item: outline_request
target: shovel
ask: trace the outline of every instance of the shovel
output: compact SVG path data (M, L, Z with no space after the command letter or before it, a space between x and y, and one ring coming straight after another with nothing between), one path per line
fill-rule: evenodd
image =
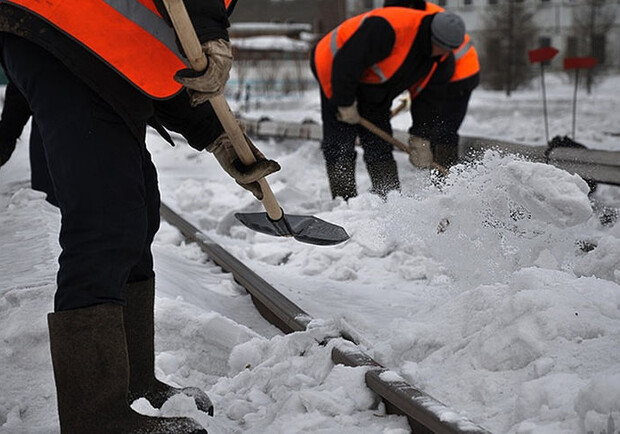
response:
M235 217L243 224L251 229L268 235L292 237L301 242L318 245L334 245L348 240L349 236L344 228L330 223L313 216L285 215L277 201L266 179L262 178L258 182L261 188L263 195L262 203L267 213L236 213ZM182 46L193 69L197 71L204 71L207 66L207 61L184 5L183 0L163 0ZM221 95L211 99L210 102L221 124L228 135L239 158L244 165L250 165L256 162L254 155L248 145L246 137L239 126L225 98Z
M410 151L408 146L392 136L366 119L361 116L359 123L362 126L382 139L405 152L409 155ZM449 170L440 164L433 162L430 167L436 170L443 175L447 175Z

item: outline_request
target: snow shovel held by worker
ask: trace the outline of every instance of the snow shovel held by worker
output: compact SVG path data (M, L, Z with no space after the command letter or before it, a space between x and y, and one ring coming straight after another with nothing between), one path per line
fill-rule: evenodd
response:
M349 236L344 228L330 223L313 216L285 215L277 201L266 179L262 178L258 181L263 194L262 203L267 213L236 213L235 217L250 229L270 235L292 237L301 242L318 245L334 245L348 240ZM163 0L182 46L193 69L197 71L204 71L207 66L207 60L191 22L184 5L183 0ZM209 100L217 116L230 139L237 155L244 165L251 165L257 161L248 144L247 138L239 126L225 98L221 95Z
M408 154L412 152L408 146L392 136L366 119L361 116L359 123L362 126L382 139L405 152ZM448 169L438 163L432 162L430 168L437 170L440 174L444 175L448 175Z

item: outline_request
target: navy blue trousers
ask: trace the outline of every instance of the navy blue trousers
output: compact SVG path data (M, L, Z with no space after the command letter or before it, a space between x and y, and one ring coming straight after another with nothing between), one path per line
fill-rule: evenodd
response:
M59 240L62 250L59 261L55 299L55 311L81 308L109 302L124 304L122 289L126 282L145 280L154 277L151 247L152 240L159 227L159 208L160 202L156 172L144 142L136 138L118 114L60 61L42 48L26 40L10 34L1 34L2 56L7 74L26 98L32 111L43 149L45 161L62 218Z

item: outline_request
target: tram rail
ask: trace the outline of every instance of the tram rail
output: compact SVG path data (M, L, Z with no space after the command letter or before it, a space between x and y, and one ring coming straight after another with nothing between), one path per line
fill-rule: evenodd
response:
M340 337L345 338L335 345L332 351L332 362L352 367L368 367L365 377L366 385L383 400L388 413L403 415L408 419L412 432L416 434L491 434L488 430L466 418L423 391L408 383L397 374L377 362L359 348L354 338L344 330ZM231 273L236 282L245 288L261 315L269 322L286 334L305 330L313 318L238 259L162 202L160 213L162 218L180 231L186 240L197 244L208 257L225 271Z

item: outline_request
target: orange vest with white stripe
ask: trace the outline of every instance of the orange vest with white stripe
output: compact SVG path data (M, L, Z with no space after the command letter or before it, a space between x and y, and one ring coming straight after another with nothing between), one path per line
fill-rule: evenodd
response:
M172 78L178 70L187 68L184 58L177 49L174 30L161 18L152 0L0 0L17 5L39 16L83 45L147 95L156 99L164 99L175 96L183 87Z
M450 81L451 82L459 81L472 76L480 71L480 67L477 53L472 41L468 34L465 34L464 42L457 49L453 50L455 61L455 71ZM426 1L426 12L433 13L444 12L445 9L433 3Z
M398 70L402 65L410 51L416 37L421 21L427 14L422 11L409 10L405 12L400 8L381 8L351 18L345 21L320 40L315 49L315 65L319 82L325 95L330 99L333 95L333 90L331 80L334 59L338 51L345 43L359 28L367 18L377 16L386 19L392 27L396 36L394 45L389 56L377 63L366 68L363 73L360 82L368 84L378 84L389 80Z
M464 42L461 46L453 51L455 59L455 71L450 81L453 82L465 79L474 75L480 71L480 66L477 52L469 35L465 34Z

